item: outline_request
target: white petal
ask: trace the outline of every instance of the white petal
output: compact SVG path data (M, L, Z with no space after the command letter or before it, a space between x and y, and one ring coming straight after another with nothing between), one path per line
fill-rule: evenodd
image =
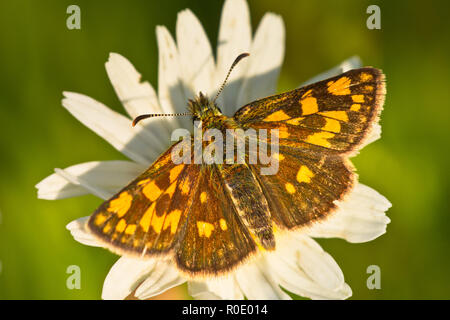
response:
M87 222L89 218L89 216L85 217L83 217L73 221L69 223L66 227L70 232L74 239L82 244L90 246L98 247L102 247L102 244L98 242L96 238L87 230L86 225Z
M163 113L158 101L157 96L152 86L147 82L141 82L141 76L127 59L116 53L110 53L109 59L105 66L111 82L120 100L131 118L135 118L140 115L149 113L158 114ZM170 142L169 133L167 122L166 124L167 117L154 117L141 122L137 125L141 125L152 132L158 139ZM165 151L163 148L159 152Z
M391 203L384 197L376 191L362 184L358 184L345 200L338 203L339 209L324 221L315 224L306 230L307 234L313 237L330 238L334 237L341 238L354 243L370 241L378 237L386 232L386 227L390 220L384 213L391 207Z
M147 167L130 161L97 161L78 164L64 169L64 171L75 177L80 177L82 181L86 181L90 185L95 185L111 196L121 189L129 182L145 170ZM49 176L37 184L36 187L38 190L38 198L50 200L60 199L88 194L90 191L79 184L74 184L60 175L55 173Z
M216 84L214 89L217 91L223 82L231 65L237 56L242 53L249 52L251 44L251 26L248 6L246 0L226 0L223 8L221 18L218 42L217 57ZM248 67L248 57L240 62L238 66L232 72L226 85L217 102L223 112L228 116L232 116L237 104L237 97Z
M310 238L301 234L292 233L290 241L281 244L279 245L295 248L295 253L291 255L296 258L297 265L304 271L307 276L321 287L331 290L335 290L341 287L344 283L344 276L340 268L333 258L329 254L325 252L317 242Z
M194 298L200 300L216 300L220 299L229 300L242 300L244 297L234 277L232 276L227 276L213 279L209 279L202 281L189 281L188 286L189 294Z
M250 51L250 55L247 59L249 64L247 73L236 104L236 109L245 104L257 99L273 94L276 89L277 80L284 57L285 41L285 34L284 23L280 16L268 12L263 18L256 32Z
M351 290L348 285L344 283L339 287L333 290L322 286L311 278L298 266L297 255L287 255L284 253L280 253L277 248L277 253L267 256L268 265L268 269L272 273L274 280L287 290L298 295L314 299L345 299L351 296Z
M153 296L160 294L169 289L179 285L187 281L182 277L181 277L178 271L172 263L174 262L158 261L152 270L147 276L145 280L136 290L135 296L140 299L147 299Z
M312 78L303 83L301 86L305 86L305 85L320 81L328 78L336 76L352 69L360 68L362 66L362 62L358 56L353 56L342 62L338 65Z
M190 10L187 9L180 12L178 15L176 27L176 35L182 73L182 77L184 84L188 89L186 96L191 98L198 94L200 91L209 96L214 88L214 76L215 66L211 46L206 34L200 22L197 18Z
M264 274L256 263L249 263L239 268L236 273L236 279L242 291L247 298L251 300L254 299L272 300L277 299L281 299L286 300L291 298L285 293L281 290L277 283L274 282L271 277L268 277L265 273Z
M156 260L152 259L145 260L143 259L137 259L125 257L121 257L113 266L109 272L104 282L102 294L102 298L110 300L124 299L138 287L152 272L156 264Z
M158 87L158 95L161 107L165 113L178 113L187 111L187 99L182 81L178 50L174 41L168 30L162 26L157 26L156 31L158 44L159 56ZM183 117L168 117L167 120L170 124L172 130L182 126L189 129L187 122L188 119Z
M72 184L80 186L84 188L90 192L92 194L105 200L112 196L111 195L111 194L99 187L95 185L91 184L79 177L74 176L67 172L62 169L56 168L55 169L55 173Z
M85 125L107 141L118 150L131 159L142 164L149 164L160 154L159 150L168 144L162 142L144 128L137 126L133 128L131 125L131 120L124 116L110 109L96 100L81 94L69 92L64 92L63 106L80 121Z

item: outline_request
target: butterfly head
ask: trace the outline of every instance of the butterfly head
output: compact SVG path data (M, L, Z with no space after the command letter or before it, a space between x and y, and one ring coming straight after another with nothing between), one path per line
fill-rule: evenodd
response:
M204 95L200 92L198 96L193 99L190 99L188 103L188 108L192 117L193 121L205 121L214 117L217 117L222 115L220 108L216 105L215 101L211 101Z

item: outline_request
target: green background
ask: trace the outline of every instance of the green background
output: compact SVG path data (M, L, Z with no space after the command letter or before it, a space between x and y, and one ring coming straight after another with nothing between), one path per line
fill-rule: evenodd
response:
M188 7L199 17L215 49L222 1L54 1L1 1L0 6L0 207L1 213L0 236L0 299L99 299L105 276L117 257L103 249L87 247L75 242L65 227L68 222L91 213L101 203L100 199L90 196L55 201L37 200L34 185L52 172L55 167L62 168L85 161L123 159L122 155L71 116L61 105L62 90L84 93L123 113L104 69L109 52L117 52L128 58L149 82L157 87L157 51L155 25L166 25L174 35L177 12ZM387 98L382 116L383 138L367 147L354 160L362 182L378 190L394 204L388 214L392 221L385 235L367 244L351 244L341 240L320 240L321 245L336 259L353 291L353 299L450 299L450 276L449 153L450 29L448 21L449 1L272 1L266 0L249 2L253 31L266 11L280 13L286 25L286 53L278 88L279 92L294 88L302 82L357 53L367 65L382 68L387 76ZM81 6L81 30L67 30L66 25L66 9L71 3ZM368 30L366 9L371 3L381 6L381 30ZM68 290L66 268L73 263L81 268L81 290ZM381 267L381 290L368 290L366 267L375 264ZM185 291L183 287L169 297L181 297Z

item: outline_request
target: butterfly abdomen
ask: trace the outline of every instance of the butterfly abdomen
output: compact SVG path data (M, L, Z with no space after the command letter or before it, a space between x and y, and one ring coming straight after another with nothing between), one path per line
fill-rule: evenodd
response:
M222 177L239 216L254 238L255 242L261 247L267 250L271 250L275 249L275 240L272 228L271 218L268 203L260 187L248 166L244 164L237 164L233 165L223 165L221 171Z

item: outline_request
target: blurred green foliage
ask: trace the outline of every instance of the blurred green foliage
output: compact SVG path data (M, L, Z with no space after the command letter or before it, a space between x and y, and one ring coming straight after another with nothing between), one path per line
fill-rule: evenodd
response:
M61 105L62 90L85 93L122 112L120 104L109 82L104 68L109 52L117 52L127 57L155 88L157 83L157 46L154 32L156 25L166 25L173 35L177 13L187 7L198 15L215 49L222 1L45 1L1 1L0 6L0 143L1 156L0 177L0 257L2 269L0 275L0 299L99 299L104 278L117 257L105 250L84 246L74 241L65 227L68 222L91 213L102 200L91 196L55 201L37 200L34 185L53 172L53 168L94 160L125 159L122 155L71 116ZM321 245L336 258L353 290L353 299L413 299L450 298L450 280L449 149L450 28L448 20L449 1L293 1L264 1L249 2L254 31L265 11L281 13L286 25L286 54L278 88L280 92L294 88L302 82L357 53L367 65L382 68L387 76L387 97L382 117L383 139L365 148L354 160L362 182L384 194L394 205L388 214L392 220L386 235L366 244L350 244L342 240L320 240ZM75 3L81 7L82 29L70 31L66 27L66 7ZM66 268L72 264L80 265L82 273L81 290L68 290ZM381 30L368 30L366 9L371 3L381 6ZM381 290L368 290L366 268L373 264L381 266Z

